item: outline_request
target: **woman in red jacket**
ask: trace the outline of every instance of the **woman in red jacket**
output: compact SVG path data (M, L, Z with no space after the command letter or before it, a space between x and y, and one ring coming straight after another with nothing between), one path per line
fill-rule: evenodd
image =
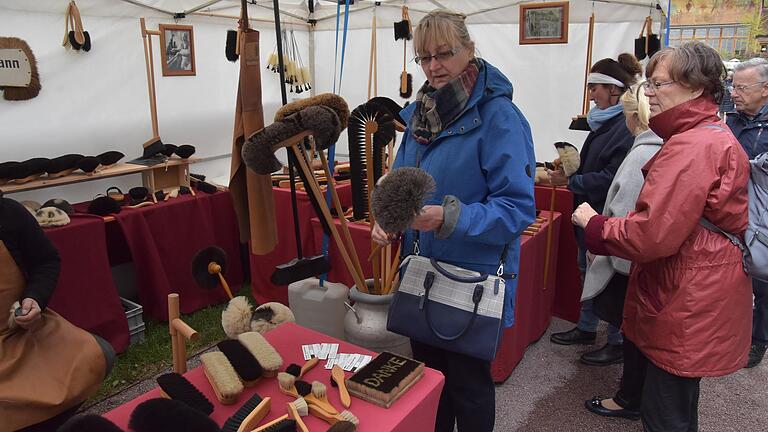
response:
M704 218L724 230L743 235L747 225L747 183L749 176L748 159L731 132L720 123L717 112L723 89L721 81L726 74L719 54L702 42L689 42L678 48L667 48L654 55L647 66L645 87L651 110L650 128L665 141L663 147L644 167L645 183L633 211L624 218L600 216L585 203L574 212L573 223L585 228L586 245L593 254L618 256L633 261L625 304L622 331L635 343L647 360L647 370L642 399L641 417L646 431L685 432L697 430L700 377L727 375L742 368L746 362L751 332L751 284L742 267L740 250L720 233L710 231L699 223Z

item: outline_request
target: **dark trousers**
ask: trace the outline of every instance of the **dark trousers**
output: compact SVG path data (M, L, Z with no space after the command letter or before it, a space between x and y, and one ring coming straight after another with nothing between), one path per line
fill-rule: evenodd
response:
M753 279L752 283L753 287L753 292L755 297L753 315L753 322L752 343L760 345L768 345L768 282L764 282Z
M619 389L613 399L617 404L626 409L640 411L641 407L642 397L647 365L648 361L645 357L631 340L624 338L623 347L624 360L622 377L620 383Z
M437 348L415 341L411 341L414 358L425 363L429 367L441 371L445 377L445 384L441 394L436 419L435 432L453 432L456 424L459 432L492 432L494 428L495 416L495 387L491 374L489 362Z
M647 365L642 400L641 417L645 432L698 432L698 407L701 378L687 378L674 375L662 370L646 359Z

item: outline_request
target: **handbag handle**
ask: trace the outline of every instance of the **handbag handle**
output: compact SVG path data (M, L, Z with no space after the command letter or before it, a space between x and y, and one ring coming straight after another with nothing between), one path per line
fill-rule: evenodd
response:
M489 274L481 274L478 276L462 276L453 274L443 267L440 264L435 258L430 258L430 262L435 269L441 274L446 277L454 281L464 283L480 283L484 282L487 278Z
M474 304L474 308L472 314L465 327L459 332L451 337L443 334L436 329L430 318L429 309L429 293L435 278L435 274L431 272L427 272L424 283L425 292L424 297L422 300L426 319L428 326L435 336L444 341L453 341L458 339L465 335L472 326L477 316L477 310L483 294L483 286L479 284L475 286L472 298Z

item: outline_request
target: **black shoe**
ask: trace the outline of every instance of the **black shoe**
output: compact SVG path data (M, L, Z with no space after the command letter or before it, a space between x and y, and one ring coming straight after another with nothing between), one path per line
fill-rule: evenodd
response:
M583 354L580 358L581 362L588 365L599 366L604 366L623 362L623 345L615 345L607 344L597 350L588 352Z
M596 332L589 332L583 331L576 327L571 330L566 332L553 333L550 338L551 342L562 345L575 345L579 344L584 345L594 344L596 339Z
M640 412L623 408L622 409L614 410L606 408L602 405L602 400L605 400L599 396L595 396L592 400L585 401L585 407L591 412L601 416L610 417L619 417L633 420L637 420L640 416Z
M768 345L758 345L756 344L751 346L748 357L748 362L745 368L752 368L758 365L762 360L766 352Z

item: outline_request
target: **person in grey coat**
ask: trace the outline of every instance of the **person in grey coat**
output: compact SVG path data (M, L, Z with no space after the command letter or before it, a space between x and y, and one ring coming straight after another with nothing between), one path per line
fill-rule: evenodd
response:
M609 188L602 214L611 217L623 217L635 209L635 204L644 183L644 177L640 169L661 149L662 139L647 127L650 115L648 100L644 93L642 84L637 84L624 93L621 99L628 129L635 135L634 143L618 170ZM588 254L590 263L587 268L581 301L593 299L593 310L598 317L617 327L621 327L624 299L626 292L631 262L617 257L609 256L592 256ZM586 408L595 414L611 417L639 418L642 390L645 372L638 364L637 360L640 353L637 347L625 336L623 347L624 364L622 377L619 389L614 397L605 399L597 396L585 402Z

